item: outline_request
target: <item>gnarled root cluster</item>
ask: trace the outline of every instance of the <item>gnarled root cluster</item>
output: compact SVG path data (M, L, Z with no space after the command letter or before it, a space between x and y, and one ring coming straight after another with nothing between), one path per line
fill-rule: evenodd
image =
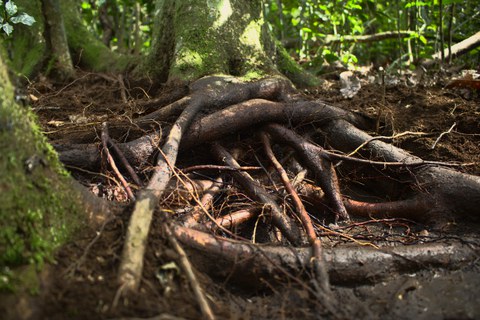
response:
M341 283L376 280L386 277L389 273L429 266L455 266L475 259L478 250L457 242L429 243L411 228L416 222L439 223L457 214L475 217L480 209L480 178L462 173L458 164L425 161L366 133L373 123L365 117L318 101L305 100L285 79L273 78L250 83L242 83L231 77L206 77L191 84L188 95L148 115L134 120L135 125L143 129L175 117L176 121L134 140L117 143L104 135L104 146L115 147L114 155L121 153L134 169L143 170L148 163L155 163L146 186L138 190L125 243L119 277L123 290L136 290L141 279L143 256L154 210L158 210L169 216L173 235L186 247L198 269L215 270L216 274L240 279L253 285L261 278L275 280L287 277L298 280L300 274L307 274L313 278L312 292L323 299L328 310L330 281ZM96 167L102 159L97 144L83 145L57 145L61 160L66 164L78 167ZM405 244L424 243L404 246L391 245L384 228L403 231L390 236ZM361 221L351 222L355 216L364 217ZM165 138L161 132L170 132Z

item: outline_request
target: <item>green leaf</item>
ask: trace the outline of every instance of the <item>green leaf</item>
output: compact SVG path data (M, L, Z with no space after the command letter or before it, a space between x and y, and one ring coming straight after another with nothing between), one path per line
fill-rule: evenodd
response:
M8 23L6 23L1 26L1 27L5 33L9 36L10 36L10 35L13 31L13 26Z
M405 6L405 8L415 7L419 7L428 6L428 3L420 1L415 1L413 2L407 3Z
M90 3L83 1L81 5L82 9L86 10L87 9L91 9L91 7Z
M422 34L421 36L420 34L419 39L423 44L427 44L427 40Z
M25 13L21 13L20 15L12 17L10 21L15 24L20 23L29 26L36 22L34 18L31 16Z
M14 1L9 0L5 5L5 9L8 15L11 16L15 15L17 12L17 6L12 2Z

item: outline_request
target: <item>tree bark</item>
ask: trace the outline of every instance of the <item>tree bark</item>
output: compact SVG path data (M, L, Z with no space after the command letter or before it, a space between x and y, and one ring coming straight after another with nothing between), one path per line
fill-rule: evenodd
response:
M66 241L87 217L83 213L92 214L92 218L96 219L97 205L92 202L85 206L83 193L75 191L70 178L59 161L56 154L40 132L34 116L26 109L14 103L13 89L2 57L0 55L0 148L2 156L0 158L0 215L0 275L2 279L0 283L0 290L37 290L36 283L22 277L25 268L16 268L27 265L29 270L34 272L46 261L52 259L53 250ZM9 268L13 270L13 275L8 272Z
M58 0L42 0L42 9L44 14L46 30L45 36L47 41L47 45L52 55L51 59L53 63L56 76L61 79L66 79L71 77L74 71L67 40L62 14L60 8L60 4Z
M156 12L159 12L155 21L153 45L149 55L137 71L137 75L148 74L151 78L170 82L195 80L203 76L217 73L234 75L248 79L255 79L283 72L300 85L313 85L319 83L316 79L299 68L274 41L265 23L260 0L248 1L243 0L231 1L210 0L207 4L194 0L177 1L173 0L157 1Z

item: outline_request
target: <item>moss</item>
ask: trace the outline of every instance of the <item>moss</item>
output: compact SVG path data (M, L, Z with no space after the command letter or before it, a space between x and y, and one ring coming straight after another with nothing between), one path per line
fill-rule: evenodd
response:
M309 87L318 86L321 82L320 80L300 67L291 57L282 45L277 41L276 45L277 47L277 64L280 72L281 72L287 77L296 85L300 87Z
M51 261L54 249L66 241L73 230L79 225L78 214L80 208L74 195L69 190L69 178L66 174L53 149L47 142L36 122L35 116L28 110L15 104L13 100L13 90L6 74L6 67L0 62L0 148L2 156L0 158L0 172L7 173L0 175L0 290L13 290L15 286L25 276L18 272L18 267L28 265L35 269L40 269L45 261Z
M216 4L211 3L207 6L197 1L186 1L176 3L174 26L176 35L175 42L175 57L171 65L169 73L169 80L187 80L196 79L208 74L217 73L225 73L227 70L227 64L228 58L224 47L218 44L221 37L218 33L218 29L213 27L219 20L221 16L217 11Z

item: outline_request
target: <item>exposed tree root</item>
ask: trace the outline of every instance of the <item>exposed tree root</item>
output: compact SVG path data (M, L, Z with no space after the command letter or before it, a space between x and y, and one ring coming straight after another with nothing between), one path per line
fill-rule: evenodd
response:
M178 239L186 246L192 258L198 268L216 276L230 276L245 286L256 287L261 285L257 279L267 279L272 282L285 280L285 272L294 277L303 277L309 273L311 253L309 248L298 248L282 246L255 245L226 239L199 231L179 226L174 226L173 231ZM402 272L414 272L423 268L436 267L451 269L456 269L478 259L480 249L457 241L450 241L446 243L430 243L411 246L404 246L384 247L377 249L371 247L343 246L324 250L325 259L330 279L335 284L347 284L374 283L393 277Z
M267 206L267 210L271 216L272 222L292 244L299 245L301 241L300 242L299 232L296 226L290 218L283 214L282 210L275 201L266 191L262 186L255 182L253 178L248 173L239 171L233 173L234 177L238 182L253 199ZM224 148L217 144L213 144L212 151L219 161L223 161L230 166L235 168L240 166L230 153L228 153Z
M147 187L140 192L133 211L129 224L125 241L119 273L119 282L122 291L137 291L142 275L144 254L153 213L172 175L173 165L175 164L178 152L179 144L183 134L198 111L203 107L206 97L201 96L193 103L185 109L174 124L157 160L157 167Z
M437 223L461 213L478 218L480 203L480 177L468 175L450 168L453 164L425 161L403 150L374 138L364 132L373 122L357 114L316 101L306 101L297 95L288 81L281 79L268 79L246 84L229 77L207 77L190 84L189 95L132 122L143 128L178 115L166 136L162 138L162 130L153 131L135 140L118 144L113 153L126 156L121 163L132 163L134 168L141 169L156 155L157 160L148 185L139 192L126 237L119 276L121 290L135 291L141 279L145 247L154 210L161 204L162 209L175 213L184 226L173 226L172 233L194 256L197 268L228 277L232 274L256 286L261 278L276 281L286 275L294 278L314 275L317 285L317 294L329 309L332 305L329 296L330 279L333 283L374 282L404 271L413 271L430 266L453 268L478 258L479 250L457 242L430 243L412 246L385 246L386 243L360 242L366 238L358 238L335 229L337 222L346 223L355 216L407 218L412 220ZM367 202L349 191L350 183L339 175L352 167L366 175L378 172L383 179L367 191L375 191L382 196L374 202ZM97 144L56 146L64 163L79 167L97 167L101 158ZM197 148L200 144L209 145L216 163L188 164L189 179L183 180L175 169L178 152ZM333 236L356 244L329 248L323 245L320 236ZM218 142L230 147L232 134L249 137L234 146L234 156ZM260 129L264 152L253 138L255 129ZM310 134L322 139L305 138L297 132L313 129ZM393 185L403 192L387 193L386 185ZM252 243L231 240L226 237L251 239ZM206 177L203 181L188 180L195 175ZM111 147L116 144L104 137L103 144ZM305 235L311 248L299 248L305 241ZM185 214L179 213L187 207L194 208ZM254 245L257 241L276 245ZM326 221L333 221L333 227L327 227ZM174 173L178 181L169 181ZM191 228L211 231L206 233ZM158 153L160 142L164 146ZM284 156L278 161L276 154ZM171 192L178 196L167 197ZM255 240L262 235L262 241Z

